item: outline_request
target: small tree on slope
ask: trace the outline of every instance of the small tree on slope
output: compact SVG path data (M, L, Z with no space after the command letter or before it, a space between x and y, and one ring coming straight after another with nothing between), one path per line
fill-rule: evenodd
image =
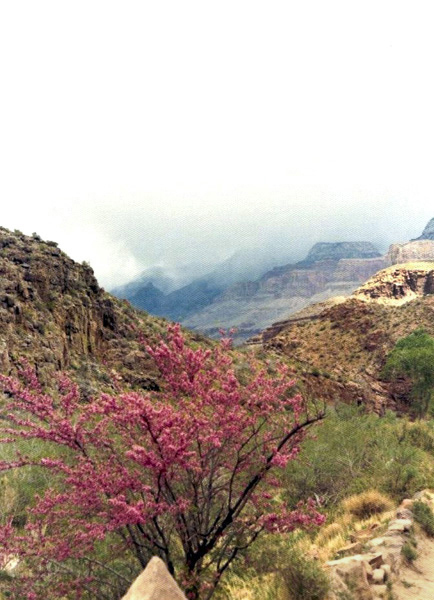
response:
M419 418L425 417L429 410L434 388L434 338L421 329L417 329L409 335L399 340L388 356L381 375L386 379L395 380L400 377L408 377L412 385L410 396L412 413Z
M29 511L28 520L24 530L17 530L10 521L2 525L0 539L4 554L19 556L26 567L9 585L18 587L21 598L108 598L101 593L91 570L77 569L77 565L96 564L98 546L104 539L117 539L143 568L153 554L161 557L192 599L210 598L222 575L237 555L248 547L263 530L283 532L324 522L313 503L291 510L277 503L270 491L278 483L270 474L295 459L308 426L323 417L323 413L308 416L302 396L290 393L294 384L284 366L279 366L272 377L250 360L248 382L242 383L232 364L228 339L212 350L192 349L186 345L179 326L170 326L167 338L154 348L147 348L163 377L162 391L146 395L130 392L116 396L104 394L87 403L81 400L77 386L64 377L59 377L59 393L54 397L43 393L31 368L23 369L24 384L10 377L0 376L0 386L7 394L9 427L3 427L1 442L18 446L21 440L40 440L47 449L41 458L17 454L13 461L0 462L0 469L41 468L50 471L50 486Z

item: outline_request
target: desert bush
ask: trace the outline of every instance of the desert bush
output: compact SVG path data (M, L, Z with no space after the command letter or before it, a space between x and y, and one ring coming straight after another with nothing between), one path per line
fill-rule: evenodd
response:
M366 519L373 515L382 513L392 509L394 505L390 499L377 490L368 490L359 494L350 496L344 500L343 505L344 510L349 513L360 519Z
M419 419L429 413L434 389L434 371L432 367L434 359L434 338L422 329L418 329L406 337L399 340L388 356L381 374L385 380L395 380L401 377L408 377L412 384L409 400L411 413Z
M375 488L398 502L420 490L434 485L432 453L428 453L429 440L416 442L416 436L406 418L399 419L392 413L388 413L383 417L365 413L361 407L338 405L330 410L323 424L315 429L315 440L306 440L299 457L299 461L288 464L282 481L285 493L293 501L318 495L323 499L324 505L329 511L333 511L345 497ZM432 428L427 425L427 437ZM409 424L406 433L403 423ZM417 447L418 442L423 448Z
M401 552L404 558L408 563L412 563L413 561L417 559L418 555L416 550L413 545L408 542L406 542L403 546Z
M404 439L414 446L430 453L434 451L434 428L432 422L416 421L418 422L410 423L404 422L403 431L403 435Z
M422 528L429 537L434 537L434 513L432 509L426 503L419 501L415 501L412 507L412 511L414 515L415 520L420 524Z
M330 581L318 562L306 556L300 551L294 550L286 567L282 569L281 573L288 596L290 600L323 600L327 595L330 589Z
M319 546L334 538L345 533L345 527L342 523L334 522L321 529L316 538L316 542Z

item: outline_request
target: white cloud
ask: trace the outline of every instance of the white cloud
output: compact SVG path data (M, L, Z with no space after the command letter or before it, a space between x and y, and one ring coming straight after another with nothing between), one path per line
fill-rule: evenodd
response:
M394 235L416 235L432 213L433 116L434 96L430 73L434 47L430 17L431 3L384 0L359 2L337 1L204 1L116 2L93 0L70 2L24 0L0 5L0 76L3 90L0 101L1 224L56 239L77 260L86 254L105 286L157 261L189 260L208 251L217 260L240 245L261 245L265 238L304 240L348 233L392 241Z

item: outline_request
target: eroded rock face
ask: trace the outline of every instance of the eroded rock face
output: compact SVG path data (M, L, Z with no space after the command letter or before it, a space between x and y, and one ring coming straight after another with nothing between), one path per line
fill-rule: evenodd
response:
M430 261L434 260L434 240L434 236L433 238L413 241L402 244L392 244L389 249L386 259L388 265L400 264L417 261Z
M22 356L37 367L38 375L42 383L48 383L54 371L74 369L92 393L93 384L110 385L112 368L118 373L126 383L149 389L155 389L155 368L152 374L152 362L146 354L138 341L137 328L141 329L145 334L165 330L163 323L138 312L126 303L113 298L100 287L89 265L76 263L60 250L55 242L45 242L35 235L30 237L18 232L13 233L0 227L0 371L4 374L15 373Z
M159 557L153 557L149 562L145 569L141 574L134 582L122 600L186 600L185 596L173 578L169 573L165 564Z
M431 263L412 263L389 268L379 272L353 294L355 298L365 301L375 301L384 304L392 304L399 305L423 296L434 294L434 262Z

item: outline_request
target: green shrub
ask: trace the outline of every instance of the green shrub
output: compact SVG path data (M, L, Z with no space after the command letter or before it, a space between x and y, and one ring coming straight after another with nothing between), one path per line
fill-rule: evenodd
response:
M345 497L363 492L373 488L377 489L398 503L404 498L412 496L421 489L434 487L434 462L432 452L428 452L430 427L426 430L427 438L423 443L423 448L417 447L416 432L410 434L410 426L404 431L405 418L399 419L391 412L380 418L373 414L366 414L361 407L339 405L329 409L328 414L321 426L315 428L315 439L306 441L298 459L288 464L282 479L282 486L285 491L285 500L294 505L300 500L318 496L322 498L326 509L332 509L338 506Z
M412 445L425 451L432 453L434 450L434 431L432 423L423 422L422 420L414 423L408 423L404 422L403 431L403 439Z
M302 554L300 551L294 550L287 565L281 572L286 591L290 600L323 600L327 595L330 589L330 581L318 562Z
M432 367L434 359L434 338L422 329L418 329L405 338L401 338L389 354L380 375L386 380L396 380L401 377L407 377L411 382L411 391L409 397L410 410L414 416L421 418L429 413L434 391L434 371Z
M429 537L434 537L434 513L428 505L423 502L419 501L415 501L413 504L412 511L414 515L415 520L420 524L422 528Z
M403 546L401 552L405 559L408 563L412 563L416 559L418 555L414 547L408 542L406 542Z

